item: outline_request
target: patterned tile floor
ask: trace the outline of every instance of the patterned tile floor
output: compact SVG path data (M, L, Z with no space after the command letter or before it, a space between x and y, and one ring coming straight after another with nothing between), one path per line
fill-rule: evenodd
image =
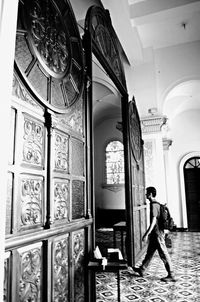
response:
M168 301L187 302L200 302L200 233L194 232L177 232L172 234L172 238L173 246L169 249L176 276L176 283L167 283L160 281L161 277L166 276L166 272L164 266L157 253L156 253L149 266L144 277L140 277L136 274L130 274L128 270L121 271L120 276L120 280L121 302L135 301L138 302L164 302ZM96 273L96 301L99 302L117 302L117 285L116 274L108 272L110 273ZM137 266L141 263L137 263Z

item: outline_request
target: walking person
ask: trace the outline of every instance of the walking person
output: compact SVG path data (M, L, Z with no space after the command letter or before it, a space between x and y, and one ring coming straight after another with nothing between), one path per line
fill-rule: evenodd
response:
M144 272L147 268L156 250L158 251L159 255L165 266L167 273L168 273L166 277L162 278L161 277L161 281L167 282L170 281L174 282L176 281L174 277L173 270L170 257L165 243L165 235L164 230L159 227L159 223L158 222L160 215L160 205L156 200L156 191L155 187L147 187L146 190L146 197L150 202L150 225L143 237L142 240L145 241L149 240L146 255L140 267L133 267L133 270L139 274L141 276L143 276Z

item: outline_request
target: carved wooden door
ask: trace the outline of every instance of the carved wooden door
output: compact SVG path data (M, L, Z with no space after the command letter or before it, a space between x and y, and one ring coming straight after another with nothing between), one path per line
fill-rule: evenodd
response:
M136 105L134 100L129 102L128 111L129 118L128 125L129 148L130 162L130 182L129 186L130 196L127 206L127 242L130 242L127 246L127 250L129 262L130 265L135 265L141 255L143 249L142 238L146 230L147 224L146 207L147 209L145 198L145 187L144 168L143 147L143 143L141 135L140 121Z
M10 149L8 171L8 185L6 223L6 239L4 301L16 302L21 301L47 302L54 301L88 301L87 292L85 285L85 257L90 250L92 218L90 220L90 207L86 179L87 175L86 164L87 153L85 109L86 104L84 90L84 71L82 47L75 19L69 1L33 0L19 1L18 25L16 37L15 69L14 73L10 131Z

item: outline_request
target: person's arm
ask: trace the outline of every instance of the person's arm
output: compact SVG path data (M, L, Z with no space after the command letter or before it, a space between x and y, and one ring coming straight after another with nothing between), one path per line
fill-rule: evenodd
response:
M146 241L151 232L156 224L157 218L155 217L153 217L152 221L149 227L144 235L142 239L144 241Z

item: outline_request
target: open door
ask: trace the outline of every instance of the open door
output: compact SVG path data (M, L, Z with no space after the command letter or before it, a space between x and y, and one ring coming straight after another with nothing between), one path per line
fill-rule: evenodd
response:
M126 215L126 228L127 240L129 243L127 250L128 261L129 265L133 265L138 259L143 247L141 240L143 234L146 228L146 209L144 189L144 172L143 149L140 126L140 122L135 102L133 101L129 102L124 73L123 66L120 54L122 51L118 38L112 26L110 16L108 11L96 6L92 6L88 11L86 17L84 43L85 41L87 73L88 79L92 80L93 76L92 67L92 54L96 57L99 62L113 82L121 95L122 125L124 151L125 173L125 193ZM92 90L92 85L90 85L88 92L88 102L90 105L90 109L91 121L93 116L92 103L92 99L93 95ZM93 125L91 125L92 128L90 132L93 136ZM94 193L93 195L93 206L94 204ZM92 151L93 146L91 146Z
M143 151L143 143L141 133L140 121L136 105L134 98L130 103L129 101L128 110L128 120L127 139L129 143L128 149L129 159L129 192L129 198L126 203L127 213L127 242L129 242L127 249L129 265L133 266L139 259L143 250L142 237L146 230L147 226L147 212L146 214L147 206L145 200L145 193L144 195L145 187L144 162Z
M4 301L64 301L90 301L87 294L87 279L86 270L87 256L90 251L92 220L90 213L90 195L88 190L87 149L89 149L86 116L84 60L83 47L71 5L69 1L58 1L26 0L19 2L15 55L15 62L12 99L10 133L8 137L10 144L10 149L8 169L8 180L6 221Z

